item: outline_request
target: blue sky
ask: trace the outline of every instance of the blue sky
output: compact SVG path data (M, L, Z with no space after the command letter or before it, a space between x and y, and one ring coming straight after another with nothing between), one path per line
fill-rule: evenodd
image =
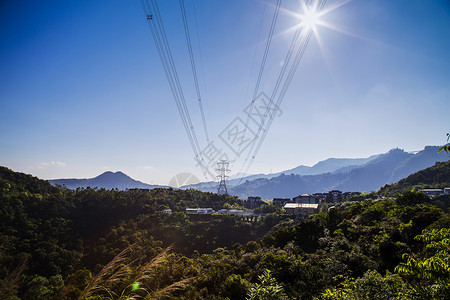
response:
M136 179L149 183L166 184L176 173L189 172L204 178L196 162L163 71L140 1L13 1L0 1L0 165L46 179L94 177L107 170L122 171ZM313 36L281 105L282 114L275 120L247 173L275 172L301 165L311 165L330 157L365 157L398 147L408 151L419 150L428 145L442 145L450 128L450 1L441 0L353 0L329 0L324 10L343 4L320 18L331 27L317 26L318 36ZM250 103L275 1L253 0L207 1L185 0L186 8L210 138L223 149L219 135L237 116L245 121L244 108ZM207 147L197 103L178 1L166 0L159 3L167 34L201 148ZM293 33L287 30L301 21L288 12L302 12L298 0L284 0L259 90L270 95ZM232 166L232 174L240 170L246 155L242 154Z

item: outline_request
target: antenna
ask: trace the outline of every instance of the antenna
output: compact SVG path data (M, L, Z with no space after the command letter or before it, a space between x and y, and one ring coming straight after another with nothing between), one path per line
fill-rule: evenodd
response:
M228 195L226 184L226 178L230 177L227 175L225 175L231 171L228 168L229 162L226 160L219 160L221 161L217 162L218 167L216 170L217 174L218 173L217 177L221 180L220 181L217 194L223 194Z

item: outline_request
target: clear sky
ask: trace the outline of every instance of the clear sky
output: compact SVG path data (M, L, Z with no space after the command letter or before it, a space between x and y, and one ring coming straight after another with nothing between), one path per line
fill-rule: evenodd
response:
M89 0L67 1L54 0L28 1L0 1L0 165L45 179L94 177L107 170L120 171L146 183L165 184L177 173L190 172L202 178L158 56L140 0L95 1ZM443 145L450 126L450 2L446 0L328 0L325 11L338 6L320 18L327 26L316 25L317 33L311 40L280 107L282 114L276 117L248 173L277 172L300 165L311 165L330 157L365 157L398 147L410 151L419 150L428 145ZM250 103L276 1L254 0L205 1L185 0L186 9L209 135L222 150L226 148L218 135L236 118L246 121L244 108ZM207 146L197 102L178 0L158 1L193 123L202 149ZM262 78L260 90L270 96L293 34L292 26L301 22L292 12L303 13L298 0L284 0ZM242 154L232 166L232 173L238 172L246 154Z

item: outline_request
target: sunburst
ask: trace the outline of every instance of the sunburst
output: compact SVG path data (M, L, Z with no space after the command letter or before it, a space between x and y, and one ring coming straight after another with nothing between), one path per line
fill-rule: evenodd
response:
M342 30L336 26L323 20L322 17L337 9L354 0L345 0L340 2L336 4L325 7L327 0L314 0L310 1L304 0L300 0L300 11L295 11L284 9L284 12L290 15L299 20L297 24L285 31L291 31L296 29L300 27L306 31L312 30L316 38L318 35L318 26L326 27L333 30L337 31L342 32Z

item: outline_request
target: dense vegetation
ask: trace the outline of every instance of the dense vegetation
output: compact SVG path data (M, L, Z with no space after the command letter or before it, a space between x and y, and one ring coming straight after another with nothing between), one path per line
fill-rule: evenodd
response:
M126 299L138 295L149 298L208 299L363 299L443 299L450 293L449 238L450 217L447 212L449 202L430 200L423 192L407 191L392 198L379 198L375 193L356 201L348 201L301 221L277 212L264 217L248 219L230 215L193 215L184 213L186 207L239 208L244 204L238 198L190 190L165 189L120 191L88 188L74 191L52 186L47 182L0 167L0 299ZM161 213L164 208L172 208L173 214Z
M383 196L393 196L397 193L401 193L405 190L409 190L411 189L416 191L420 189L431 188L441 188L450 187L450 160L445 162L438 162L433 166L420 171L409 176L401 180L396 183L384 186L380 189L379 194Z

